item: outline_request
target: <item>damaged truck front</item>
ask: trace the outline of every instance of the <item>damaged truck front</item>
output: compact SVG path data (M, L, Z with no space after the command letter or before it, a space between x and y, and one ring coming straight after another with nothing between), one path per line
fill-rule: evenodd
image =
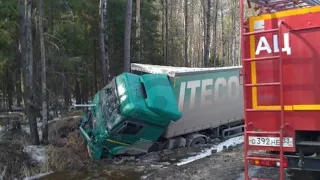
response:
M117 76L107 85L95 95L91 106L85 116L83 116L82 122L79 128L81 133L87 142L87 146L89 154L92 158L97 159L108 157L112 157L119 154L138 154L148 152L148 150L159 138L166 130L171 121L177 121L183 115L179 112L177 102L169 81L166 75L160 74L149 74L141 76L129 73L124 73Z

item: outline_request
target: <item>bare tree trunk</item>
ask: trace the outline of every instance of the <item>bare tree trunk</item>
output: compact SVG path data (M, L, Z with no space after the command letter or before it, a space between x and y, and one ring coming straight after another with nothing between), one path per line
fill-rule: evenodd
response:
M236 40L237 36L236 23L236 13L234 9L236 9L236 4L237 3L233 2L233 6L232 9L233 7L232 23L232 64L233 66L236 65L236 42L237 44Z
M88 95L89 93L88 84L87 80L83 80L85 81L82 81L81 88L81 103L83 104L87 104L88 102L88 98L89 100ZM86 69L85 71L87 71Z
M40 39L41 59L41 80L42 100L42 123L43 121L42 127L43 125L42 132L42 140L44 144L47 144L48 140L48 128L47 109L47 102L46 83L46 66L45 51L45 47L43 33L43 8L42 6L43 0L38 0L39 22L39 35Z
M108 63L106 63L106 61L108 62L108 52L106 49L105 41L106 39L106 32L105 34L106 29L106 25L107 7L107 0L100 0L99 14L100 16L99 30L100 40L100 57L102 72L102 76L103 86L105 86L108 82Z
M109 53L108 40L108 36L106 32L107 30L107 21L108 19L107 14L108 0L104 0L104 14L103 12L104 16L104 29L105 47L106 64L107 72L107 81L108 83L111 77L110 68L110 60Z
M218 7L219 1L217 0L215 2L215 9L214 22L213 26L214 32L213 30L214 35L213 33L214 38L213 38L214 40L213 45L213 49L214 63L214 67L218 66L217 65L218 56L217 55L217 28L218 12Z
M204 53L204 66L207 67L208 67L209 61L209 56L210 40L210 26L211 22L210 24L211 16L211 0L207 0L207 7L208 7L206 11L206 17L207 15L206 21L205 34L205 38L204 42L205 40ZM205 7L204 10L205 12Z
M165 27L166 31L165 29L166 34L165 43L165 65L169 64L168 63L168 39L169 41L168 36L169 31L168 24L168 0L165 0Z
M203 58L203 54L204 42L203 38L204 40L205 34L204 36L205 31L204 26L205 28L205 20L203 10L203 2L204 4L203 0L201 0L201 4L202 3L200 8L199 19L199 31L201 31L201 33L204 33L200 35L203 36L200 39L198 43L199 43L198 46L199 46L198 51L198 59L197 63L195 63L197 67L201 66L202 62L204 61ZM202 24L203 22L203 26L202 28ZM203 32L202 30L203 28Z
M125 26L124 45L124 72L130 72L130 56L131 32L132 13L132 0L127 0L126 10L126 14L125 19L126 19Z
M26 70L27 63L26 44L26 13L25 0L20 0L19 9L19 17L20 15L19 24L20 28L19 29L19 47L21 55L21 62L22 78L23 87L25 88L26 86L26 78L25 80L26 74ZM25 101L24 99L24 103L26 103Z
M80 83L78 79L79 78L75 78L75 92L76 104L81 104L81 94Z
M165 4L164 0L161 0L162 10L162 44L163 42L162 46L163 44L162 48L164 49L162 49L163 53L162 51L163 55L163 61L164 65L166 61L166 54L165 50L166 52L165 37L165 32L166 34L165 29L165 10L166 12L165 7L166 7Z
M200 65L201 67L201 64L205 65L205 56L206 42L207 30L206 26L207 28L207 23L206 8L206 4L205 0L201 0L202 9L201 13L202 11L201 15L202 13L203 29L203 39L202 43L203 41L202 54L202 58L200 62L201 62Z
M26 106L27 116L29 120L30 131L32 144L34 145L38 145L39 143L39 136L37 127L36 116L36 112L35 108L36 108L33 89L33 83L34 85L33 78L33 47L32 42L33 44L32 35L32 0L28 0L30 1L25 1L25 6L26 8L25 13L26 33L25 31L26 39L26 58L22 60L23 71L25 74L25 78L26 82L25 83L26 87L25 92L25 99ZM25 38L22 38L21 42L25 40Z
M185 38L185 45L184 49L185 47L184 60L184 64L187 68L189 66L188 63L188 0L185 0L184 3L185 9L184 7L185 11L184 13L185 17L185 36L184 34Z
M195 49L194 44L195 40L194 40L196 36L192 33L195 32L195 28L194 13L194 3L192 2L190 2L191 8L188 9L189 12L191 12L189 17L189 21L188 22L189 26L188 33L189 31L188 42L188 46L189 50L188 54L190 58L190 60L188 57L189 63L189 67L193 67L193 63L195 58ZM191 23L191 27L190 25Z
M138 48L137 55L137 60L139 63L141 59L140 55L141 57L141 52L140 37L140 0L136 0L136 22L137 26L136 31L136 36Z
M225 39L224 34L224 28L223 17L224 19L223 11L223 7L222 9L223 5L222 6L223 1L221 0L220 1L220 6L221 22L221 44L222 52L222 56L221 58L223 62L221 63L224 65L226 64L225 59L225 52L224 48L225 42L224 44Z
M22 86L21 81L21 69L19 68L18 71L16 78L17 78L16 88L17 92L17 106L20 107L21 107L22 98L22 94L21 87ZM21 67L21 63L19 63L19 67L20 67ZM18 53L16 54L20 54L22 53ZM18 57L17 60L19 59Z
M5 89L7 89L5 94L7 95L8 101L8 110L10 111L12 110L13 100L13 91L14 89L12 80L12 76L9 72L9 69L6 69L5 72L6 81L5 82L6 86Z

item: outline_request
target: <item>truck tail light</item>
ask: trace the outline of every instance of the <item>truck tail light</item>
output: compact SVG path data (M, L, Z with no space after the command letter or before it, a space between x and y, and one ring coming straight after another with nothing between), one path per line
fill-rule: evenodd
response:
M258 166L271 167L280 167L280 161L270 160L264 160L257 158L258 159L253 159L249 160L249 164ZM288 164L287 158L284 158L283 161L283 167L286 168L287 168Z

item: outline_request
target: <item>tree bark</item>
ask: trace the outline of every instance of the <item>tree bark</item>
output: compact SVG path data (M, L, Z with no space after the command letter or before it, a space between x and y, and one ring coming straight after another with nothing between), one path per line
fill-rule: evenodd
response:
M215 3L215 10L214 23L213 28L214 26L214 42L215 40L213 48L214 63L214 67L216 67L218 64L217 46L218 45L217 42L217 28L218 12L218 7L219 1L217 0Z
M21 107L22 99L21 83L21 70L20 66L21 68L21 63L19 63L19 67L18 72L16 77L17 79L16 85L17 95L17 106L20 107ZM18 57L17 60L19 59ZM20 54L19 52L18 54Z
M26 74L27 59L26 48L26 11L25 0L20 0L19 5L19 44L19 49L21 54L20 59L21 57L21 64L20 62L22 74L22 80L23 86L25 89L26 85L26 78L25 80ZM25 103L26 103L25 99L24 102Z
M42 101L42 123L43 121L42 128L42 140L44 144L47 144L48 142L48 127L47 108L47 101L46 82L46 70L45 47L43 33L43 0L38 0L39 22L39 30L41 58L41 81Z
M162 10L162 19L161 17L162 21L162 49L163 53L162 51L163 55L162 53L163 57L163 62L165 65L166 59L166 55L165 50L166 52L165 37L165 10L166 12L165 8L165 4L164 0L161 0Z
M130 72L130 58L131 36L131 32L132 14L132 0L127 0L126 8L126 12L125 19L126 19L125 23L125 27L124 44L124 72Z
M12 76L10 72L9 73L9 69L6 69L5 72L6 76L5 74L6 80L5 79L6 89L7 89L5 94L7 94L8 104L8 110L10 111L12 110L13 102L13 93L14 89L12 80Z
M136 26L137 24L136 32L136 36L138 48L137 53L137 61L140 62L141 58L141 51L140 36L140 25L141 27L140 22L140 0L136 0Z
M165 38L165 65L168 65L168 39L169 41L168 35L169 31L168 24L168 0L165 0L165 33L166 31Z
M204 55L204 66L207 67L208 67L209 63L209 56L210 40L210 26L211 22L210 24L211 16L211 0L207 0L207 4L206 17L206 21L205 25L206 24L205 28L206 28L205 36L205 40ZM205 12L205 9L204 10Z
M80 83L78 79L79 78L75 78L75 90L76 104L81 104L81 96Z
M107 85L108 81L108 51L105 44L106 36L106 25L107 7L107 0L100 0L99 14L100 16L99 30L100 40L100 57L102 72L102 76L103 86Z
M88 102L88 98L89 100L88 95L89 93L88 84L87 80L83 80L82 82L81 89L81 97L82 101L81 101L83 104L87 104Z
M225 42L224 26L223 19L224 18L223 11L223 3L222 5L223 1L221 0L220 1L220 6L221 22L221 43L222 53L221 60L222 58L221 63L222 65L226 64L225 55L225 48L224 50L225 45L224 40Z
M235 35L237 35L236 26L236 13L234 9L236 9L236 4L237 3L233 2L232 21L232 46L231 50L232 56L232 64L233 66L236 65L236 40L237 36Z
M185 44L184 47L185 45L184 49L185 47L184 52L185 50L184 57L185 55L184 60L184 66L186 67L190 66L188 64L188 0L185 0L184 3L185 9L184 7L185 13L184 11L185 21L185 35L184 33L185 38L185 42L184 42Z
M27 38L22 38L21 42L25 40L26 39L26 50L26 54L25 58L22 58L22 61L23 71L25 74L25 88L25 99L27 116L29 121L31 140L33 145L39 145L39 136L37 127L36 116L36 112L35 107L36 109L34 94L33 89L34 85L33 76L33 47L32 42L33 44L32 35L32 0L27 0L29 1L25 1L25 9L26 7L25 14L25 24L26 29L25 30L25 35L26 37Z
M206 60L205 56L206 52L205 52L207 41L206 43L207 31L207 23L206 8L207 10L206 0L201 0L201 4L202 8L201 9L203 25L203 42L202 40L203 45L201 51L202 57L200 63L199 61L199 66L204 66L205 68L205 58Z

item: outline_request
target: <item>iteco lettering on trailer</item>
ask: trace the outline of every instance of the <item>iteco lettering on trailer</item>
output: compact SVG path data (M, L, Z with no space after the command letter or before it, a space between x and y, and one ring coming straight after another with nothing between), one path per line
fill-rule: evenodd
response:
M201 105L211 105L215 102L223 100L230 99L238 98L241 92L240 93L240 89L239 78L236 76L230 76L229 78L221 77L217 78L214 82L214 79L194 80L193 81L181 82L180 88L179 99L179 106L180 110L181 110L184 104L186 95L186 90L190 90L189 108L194 108L196 100L196 92L199 87L200 89L200 99ZM207 98L209 97L214 97L212 98Z

